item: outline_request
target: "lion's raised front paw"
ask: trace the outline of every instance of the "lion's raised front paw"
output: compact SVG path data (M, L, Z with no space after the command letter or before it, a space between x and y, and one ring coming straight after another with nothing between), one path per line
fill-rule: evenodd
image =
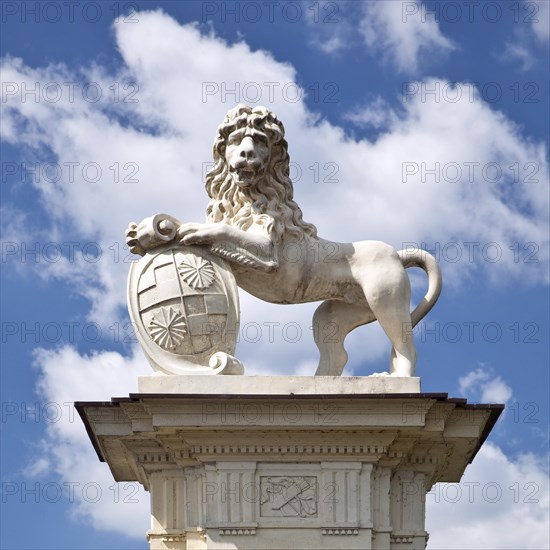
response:
M125 235L126 239L126 243L129 248L130 252L143 256L146 252L144 248L140 245L139 241L138 232L138 226L135 222L131 222L126 230Z

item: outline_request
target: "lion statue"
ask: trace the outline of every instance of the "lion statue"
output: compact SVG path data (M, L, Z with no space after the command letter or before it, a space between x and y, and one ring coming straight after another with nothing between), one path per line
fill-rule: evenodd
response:
M215 166L206 176L206 189L210 198L207 210L207 223L182 223L171 217L176 227L175 238L185 245L206 245L215 253L229 262L238 285L252 295L271 303L288 304L323 301L315 312L313 320L314 333L320 356L316 375L341 375L348 358L343 345L346 335L356 327L378 320L393 345L389 375L403 377L413 376L415 372L416 352L411 330L431 309L440 295L442 283L440 270L433 256L420 249L395 250L389 245L379 241L361 241L353 243L337 243L318 237L316 227L304 221L299 207L293 199L293 186L289 176L289 154L283 125L274 113L264 107L249 107L241 104L230 110L218 128L213 150ZM428 276L429 288L421 303L410 313L411 287L405 268L421 267ZM127 243L131 251L143 255L149 249L159 244L148 239L141 225L131 223L126 231Z

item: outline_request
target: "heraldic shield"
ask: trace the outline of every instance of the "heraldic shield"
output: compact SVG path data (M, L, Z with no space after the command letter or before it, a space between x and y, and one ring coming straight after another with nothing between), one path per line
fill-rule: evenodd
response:
M136 329L136 336L154 370L169 374L243 374L242 364L233 357L235 350L239 326L239 306L237 286L231 270L224 260L213 254L204 246L186 246L172 242L163 246L152 249L131 266L128 282L128 306L131 319Z

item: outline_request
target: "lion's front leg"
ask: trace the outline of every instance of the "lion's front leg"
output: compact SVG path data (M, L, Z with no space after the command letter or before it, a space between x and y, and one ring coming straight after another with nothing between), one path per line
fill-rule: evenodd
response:
M131 222L128 226L125 233L126 243L132 253L138 254L143 256L147 251L171 241L176 237L176 231L181 222L172 216L165 214L157 214L143 220L138 224Z
M271 240L263 236L246 232L224 223L208 223L204 224L194 223L186 223L179 226L177 233L182 244L191 245L196 244L209 245L212 252L233 263L267 272L277 269L278 263L275 248Z
M183 245L211 245L224 236L223 229L218 223L199 223L190 222L180 224L177 230L176 237Z

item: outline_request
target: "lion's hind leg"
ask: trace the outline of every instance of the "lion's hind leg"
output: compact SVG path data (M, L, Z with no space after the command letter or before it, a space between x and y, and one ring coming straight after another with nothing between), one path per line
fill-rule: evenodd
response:
M411 327L410 300L411 294L410 283L402 264L395 252L391 252L384 260L359 273L358 277L369 305L372 311L390 340L393 347L390 365L390 374L394 376L415 376L416 351L413 339L410 333Z
M347 361L348 356L344 346L344 340L348 333L355 328L376 320L365 301L361 304L355 304L334 300L327 300L318 307L313 316L313 328L316 343L320 353L320 360L315 376L340 376Z

